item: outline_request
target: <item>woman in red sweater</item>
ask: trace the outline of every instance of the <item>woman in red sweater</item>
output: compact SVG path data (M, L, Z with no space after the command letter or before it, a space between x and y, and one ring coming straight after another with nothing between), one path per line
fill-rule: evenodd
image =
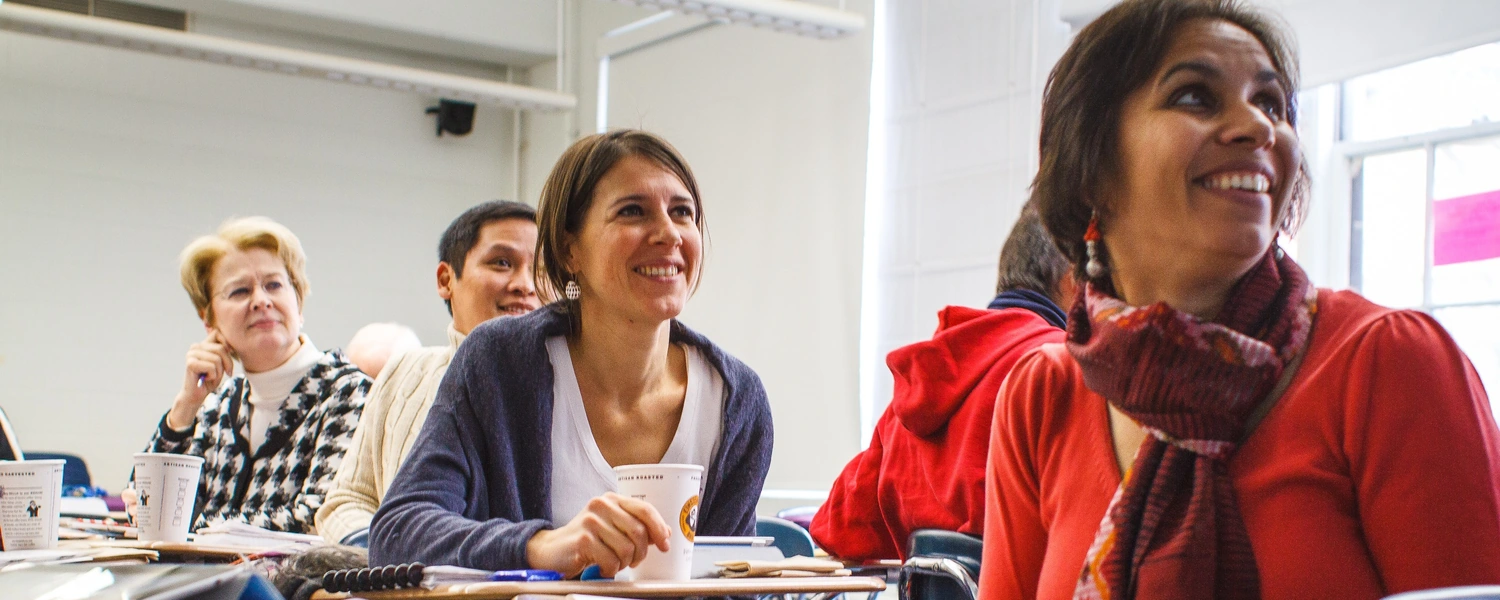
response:
M1275 237L1295 225L1308 188L1295 127L1296 64L1285 39L1267 20L1232 0L1126 0L1083 29L1052 72L1044 102L1035 202L1053 237L1086 282L1069 318L1067 344L1044 347L1021 359L1000 391L990 449L981 597L986 598L1375 598L1400 591L1500 581L1500 436L1476 372L1441 327L1424 313L1383 309L1352 293L1314 289L1299 266L1276 247Z

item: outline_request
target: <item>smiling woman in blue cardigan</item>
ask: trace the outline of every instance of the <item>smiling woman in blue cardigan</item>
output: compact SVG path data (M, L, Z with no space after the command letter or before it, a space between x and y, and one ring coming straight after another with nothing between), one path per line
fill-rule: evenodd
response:
M705 466L698 524L698 535L750 535L772 448L771 416L761 381L751 369L676 320L701 276L704 224L698 186L685 161L667 142L643 131L623 130L583 138L562 155L542 192L536 281L568 298L523 317L494 319L476 328L457 352L422 431L371 526L370 561L373 566L416 561L491 569L540 568L575 574L596 563L605 577L641 562L650 546L667 551L668 524L648 503L616 494L612 467L629 464L684 463Z

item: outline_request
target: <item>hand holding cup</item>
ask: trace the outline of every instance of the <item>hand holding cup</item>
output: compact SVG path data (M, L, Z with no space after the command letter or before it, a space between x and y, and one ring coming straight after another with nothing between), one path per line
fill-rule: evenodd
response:
M526 549L528 563L531 568L556 570L571 578L591 564L599 565L602 577L612 577L621 570L641 564L652 547L662 552L667 551L671 533L662 517L652 505L644 501L610 492L591 499L582 511L561 528L539 531L528 541Z
M656 580L679 581L691 579L693 552L699 514L699 498L702 482L703 466L690 464L642 464L616 466L615 471L620 495L649 503L655 511L667 520L670 533L668 546L648 551L644 559L632 567L629 578L633 580Z
M121 491L121 499L125 506L125 511L133 523L135 521L139 500L139 495L133 487L127 487Z

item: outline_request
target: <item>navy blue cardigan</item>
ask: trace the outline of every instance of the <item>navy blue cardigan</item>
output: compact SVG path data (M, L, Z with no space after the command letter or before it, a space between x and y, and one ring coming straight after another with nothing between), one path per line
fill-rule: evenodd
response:
M553 373L544 340L567 332L568 317L549 306L522 317L492 319L476 328L461 345L446 374L419 437L397 474L372 522L369 550L371 566L417 561L496 570L527 568L526 544L537 531L562 525L575 515L552 515L550 506L551 440ZM721 375L726 389L721 439L714 460L706 472L697 531L702 535L754 535L756 507L771 458L773 436L771 414L764 389L757 375L747 366L675 320L671 323L671 341L694 345Z

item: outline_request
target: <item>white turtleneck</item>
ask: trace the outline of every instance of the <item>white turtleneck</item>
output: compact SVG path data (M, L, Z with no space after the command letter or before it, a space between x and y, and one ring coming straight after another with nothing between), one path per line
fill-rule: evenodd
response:
M258 373L244 373L250 387L249 403L250 407L250 422L247 434L252 454L265 442L267 430L275 422L294 387L302 380L322 356L306 335L299 336L300 348L282 364L270 370Z

